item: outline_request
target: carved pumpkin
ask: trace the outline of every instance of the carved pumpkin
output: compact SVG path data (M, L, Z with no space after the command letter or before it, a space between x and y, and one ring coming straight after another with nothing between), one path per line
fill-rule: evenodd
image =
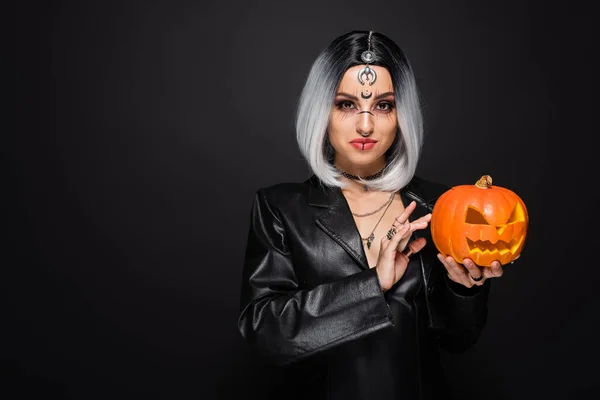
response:
M492 261L497 260L503 265L512 261L520 255L525 241L528 225L528 214L524 203L520 197L510 190L499 186L492 186L492 180L489 175L485 175L474 185L461 185L453 187L441 195L434 205L430 226L433 241L440 253L446 256L450 255L461 264L464 258L471 258L477 265L489 267Z

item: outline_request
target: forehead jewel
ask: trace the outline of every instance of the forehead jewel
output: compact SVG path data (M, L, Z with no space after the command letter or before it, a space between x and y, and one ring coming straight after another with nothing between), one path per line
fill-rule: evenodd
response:
M367 42L367 50L363 51L361 55L361 60L367 65L359 71L357 78L360 84L363 85L367 82L369 82L369 85L373 85L377 78L376 72L368 66L369 64L375 60L375 54L371 48L371 44L373 31L371 30L368 35Z

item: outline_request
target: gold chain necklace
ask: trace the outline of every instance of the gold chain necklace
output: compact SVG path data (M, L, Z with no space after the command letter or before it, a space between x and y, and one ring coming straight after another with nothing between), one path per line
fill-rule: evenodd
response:
M379 219L375 225L369 236L366 238L360 238L364 241L366 241L367 247L369 250L371 245L375 238L374 233L375 230L383 218L383 217L387 211L392 202L394 193L393 192L391 197L389 201L388 201L384 211Z

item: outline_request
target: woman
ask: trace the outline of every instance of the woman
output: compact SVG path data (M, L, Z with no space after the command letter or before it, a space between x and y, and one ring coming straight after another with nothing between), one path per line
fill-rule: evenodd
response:
M239 329L244 339L263 355L282 366L287 378L282 397L316 399L423 399L446 398L439 356L439 348L452 352L464 351L476 342L485 324L490 278L502 276L502 266L497 262L490 268L480 268L469 259L457 260L438 254L430 238L429 223L434 202L447 188L414 176L423 140L422 118L414 75L404 52L390 39L377 32L353 31L337 38L318 56L311 69L300 99L296 123L298 144L314 175L305 182L280 184L258 190L253 205L243 275Z

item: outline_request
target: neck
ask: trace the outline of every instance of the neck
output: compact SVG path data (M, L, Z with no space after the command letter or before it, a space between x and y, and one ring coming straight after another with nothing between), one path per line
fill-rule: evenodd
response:
M374 179L378 173L380 173L386 165L385 160L382 159L367 165L358 165L335 160L334 165L340 172L344 172L345 178L352 179L374 177L370 179Z
M340 179L346 184L342 190L344 194L349 195L353 198L362 198L377 197L380 192L371 190L366 190L364 185L357 181L345 178Z
M350 168L345 169L341 166L344 163L334 163L336 169L340 172L342 180L346 183L346 187L348 191L370 191L368 184L369 181L379 178L382 174L385 165L385 161L382 162L378 162L365 166L363 166L352 164L348 166ZM359 179L367 181L366 183L361 183Z

